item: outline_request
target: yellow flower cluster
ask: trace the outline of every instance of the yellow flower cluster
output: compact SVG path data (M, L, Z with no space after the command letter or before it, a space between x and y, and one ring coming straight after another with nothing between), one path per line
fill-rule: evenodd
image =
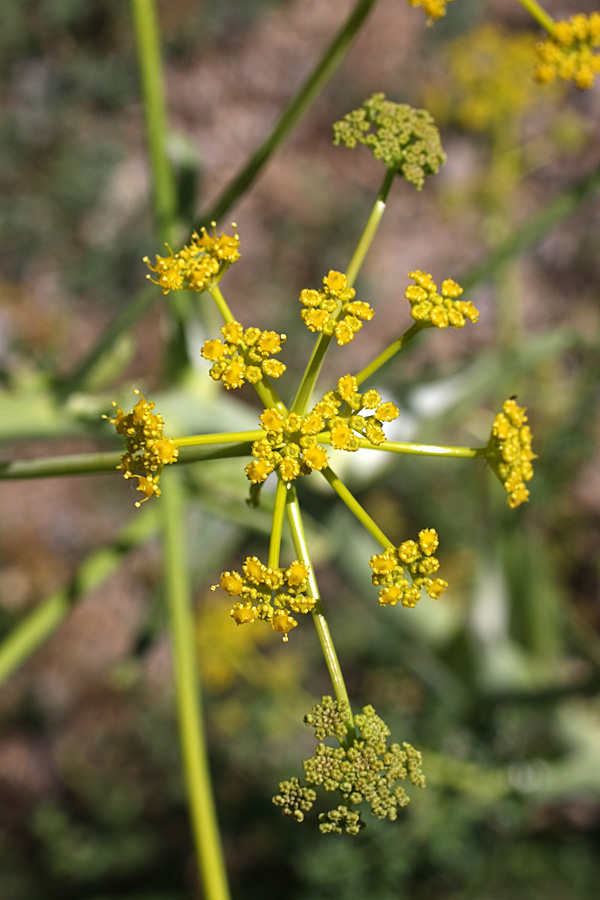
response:
M234 321L223 326L221 330L225 343L219 339L206 341L200 353L206 359L214 363L208 374L216 381L221 380L227 389L240 388L246 381L254 385L263 379L263 374L278 379L287 368L281 361L270 359L271 354L279 353L287 336L271 331L263 331L255 327L244 329L240 322Z
M466 319L474 323L478 322L479 312L470 301L462 301L457 299L463 293L463 289L454 280L446 279L442 282L440 294L431 276L419 270L408 273L416 284L406 287L405 297L411 303L411 316L415 321L441 329L451 326L457 328L464 327Z
M327 276L323 278L324 290L305 289L301 293L299 300L307 308L301 311L302 319L309 330L323 333L330 336L334 335L339 346L350 343L362 327L362 320L370 321L374 317L374 312L367 302L354 300L355 292L349 285L345 275L331 269Z
M513 509L529 499L529 492L524 483L531 480L533 476L532 461L537 458L532 449L532 434L527 422L526 408L519 407L513 397L503 403L503 411L495 417L488 445L488 461L509 495L508 504Z
M413 7L422 7L428 18L428 24L432 24L434 20L438 19L446 15L446 10L447 4L452 0L408 0L409 5Z
M116 409L115 417L110 418L104 415L114 426L118 434L124 435L126 443L126 453L121 456L121 461L117 468L123 471L125 479L138 478L137 490L144 494L144 499L134 504L138 507L149 498L160 495L159 481L163 466L174 463L178 459L179 450L173 440L164 438L164 422L161 416L152 412L155 407L154 402L148 402L139 391L134 391L140 398L130 413L125 413L116 402L111 403Z
M328 433L324 435L335 449L354 451L359 447L359 435L364 437L375 446L385 442L383 423L392 421L398 417L399 409L393 402L384 402L377 390L370 390L362 394L358 393L358 382L354 376L344 375L338 381L338 390L328 392L305 417L293 412L284 417L276 408L266 409L260 417L261 426L267 433L266 437L253 443L251 452L255 458L245 469L248 479L255 484L265 481L271 472L277 470L284 481L291 481L314 470L322 470L328 466L328 456L323 447L318 444L318 436L328 428ZM361 410L374 410L371 416L360 415ZM345 414L340 414L343 408L349 409Z
M383 587L379 593L379 603L383 606L394 606L400 601L404 607L412 608L419 602L421 589L424 588L431 598L438 598L449 585L444 579L431 577L439 568L439 561L433 555L439 544L438 535L434 529L425 529L419 532L418 542L411 540L406 541L397 548L389 548L384 552L370 558L370 565L373 569L372 584Z
M298 623L290 613L305 614L311 611L315 605L316 599L307 595L308 585L309 567L298 561L293 561L287 569L279 568L273 569L264 564L256 557L248 557L242 567L243 573L226 571L221 574L220 583L211 587L213 591L219 587L231 596L239 598L229 612L238 625L250 623L259 620L268 622L275 631L283 634L283 640L287 642L289 633Z
M211 236L203 227L200 234L194 232L189 244L184 246L178 253L174 254L171 248L166 244L170 256L162 257L156 255L156 261L153 266L146 255L143 260L151 271L155 273L157 277L146 276L150 281L159 286L164 294L186 288L200 293L206 290L209 285L218 281L229 266L240 258L239 247L240 240L234 223L234 235L223 234L216 236L216 223L212 222L213 232Z
M582 13L573 16L569 19L556 22L552 32L546 39L536 45L537 59L534 75L540 83L551 83L558 77L565 80L574 82L579 89L588 89L592 87L596 76L600 73L600 55L594 52L600 47L600 12L593 12L588 15Z
M540 103L539 88L530 76L535 56L534 49L535 39L529 32L518 32L506 30L498 25L487 22L461 35L447 45L444 55L448 62L448 77L442 81L433 81L425 93L426 106L438 121L456 120L465 129L479 131L487 131L495 135L503 135L535 105Z

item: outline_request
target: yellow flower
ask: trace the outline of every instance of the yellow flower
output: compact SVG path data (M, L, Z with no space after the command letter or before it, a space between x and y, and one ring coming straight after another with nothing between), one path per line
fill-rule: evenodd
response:
M280 352L286 339L286 335L251 327L246 329L237 321L232 321L220 328L225 342L219 340L207 340L201 350L201 356L214 363L209 372L214 381L222 381L228 390L241 387L247 381L254 385L262 380L264 375L277 379L286 371L286 367L281 361L270 359L270 354Z
M470 301L462 301L457 299L464 291L454 280L446 279L442 282L441 293L438 293L437 286L430 275L419 270L415 270L408 274L416 283L407 287L405 291L405 297L411 303L411 315L414 320L427 326L431 326L443 329L449 326L459 328L464 326L467 319L475 324L478 320L479 312Z
M433 555L439 544L438 535L434 529L424 529L419 532L419 541L410 540L403 542L398 548L390 547L381 554L371 557L370 564L372 571L372 584L380 586L379 603L383 606L394 606L399 603L408 608L414 607L418 601L423 588L431 598L438 598L449 585L444 579L429 577L439 569L439 562Z
M588 15L582 13L573 16L569 19L556 22L552 32L546 39L536 45L537 63L534 73L535 78L541 83L551 83L557 78L573 82L580 90L592 88L596 76L600 73L600 55L596 52L600 46L600 12L593 12Z
M372 319L374 312L367 302L361 301L353 301L356 292L351 288L345 275L335 270L331 270L323 279L324 290L318 291L305 288L300 295L300 301L306 308L301 311L301 316L307 328L312 331L317 331L329 336L334 336L339 346L350 343L356 334L362 327L362 320L368 321Z
M189 244L184 246L176 255L168 245L169 257L157 257L154 266L146 255L143 260L149 268L158 277L146 276L150 281L159 286L164 294L184 288L202 292L220 279L228 267L239 258L239 237L234 223L234 235L216 235L216 223L212 223L214 235L209 235L204 227L200 235L194 233Z
M117 468L121 470L125 479L138 479L136 490L144 495L143 500L136 502L136 508L153 496L160 496L159 480L163 467L177 461L179 450L174 441L163 436L164 422L160 415L153 413L156 404L149 401L136 389L134 393L140 397L130 413L126 413L113 401L117 413L112 417L104 416L115 428L118 434L125 437L126 449Z
M432 24L433 21L446 15L446 7L448 2L452 0L408 0L409 5L413 7L422 7L424 12L428 17L428 25Z
M492 469L503 485L509 496L508 505L514 509L529 499L529 492L524 484L533 478L532 461L537 458L532 449L532 434L527 422L526 408L520 408L513 397L503 403L503 412L498 414L493 421L491 434L487 447L487 457Z

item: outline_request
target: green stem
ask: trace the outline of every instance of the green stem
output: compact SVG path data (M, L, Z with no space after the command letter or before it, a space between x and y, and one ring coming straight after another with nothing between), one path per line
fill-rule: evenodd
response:
M229 900L229 891L212 789L199 686L199 675L196 656L196 625L192 610L188 575L189 567L185 549L185 510L183 493L178 472L174 471L169 473L162 497L161 509L163 514L165 584L172 631L177 709L184 771L191 820L200 875L206 900Z
M0 685L59 627L77 601L86 593L97 588L121 565L124 555L130 550L148 540L156 529L156 515L153 509L145 509L129 521L127 525L111 544L89 555L81 565L67 587L53 592L32 611L23 618L3 640L0 646Z
M298 390L291 407L291 411L303 415L305 414L326 353L332 338L332 336L321 334L315 344L312 353L301 380Z
M299 558L309 569L309 584L310 596L316 599L316 604L312 612L312 616L335 694L338 701L347 703L350 710L349 733L348 738L350 743L354 737L354 727L352 723L352 715L349 698L343 675L324 610L308 549L299 505L295 487L290 485L287 495L286 510L295 551Z
M536 0L518 0L521 4L540 25L550 34L553 32L555 23L552 18Z
M9 480L103 474L116 472L122 455L118 452L101 452L85 454L60 456L27 460L0 461L0 480ZM242 437L247 436L244 442L230 444L218 450L205 451L202 447L214 443L211 439L213 435L195 436L188 448L186 438L179 439L175 442L184 449L177 461L178 466L197 462L248 456L251 451L251 442L264 436L264 431L239 432L235 436L236 442ZM220 439L215 443L223 443L222 435L214 435ZM199 438L208 438L201 442Z
M210 285L207 289L215 303L225 323L232 323L236 320L227 303L222 293L218 284L215 283Z
M342 61L361 26L377 0L358 0L355 7L341 29L326 50L317 65L283 113L268 136L253 154L247 163L226 187L210 211L195 224L196 229L214 220L219 221L233 205L239 197L249 189L266 163L277 149L287 138L296 125L320 95Z
M176 192L172 169L167 154L166 142L168 131L164 92L159 34L154 0L132 0L141 83L146 123L147 141L152 173L153 202L158 232L161 240L168 243L172 241L176 214Z
M377 231L385 211L387 198L395 176L395 170L388 168L365 227L346 271L346 275L350 285L354 283Z
M395 546L392 543L359 503L349 490L330 467L324 469L321 473L341 499L354 515L381 546L385 549Z
M370 377L397 353L427 326L419 322L415 322L407 331L385 349L370 363L355 376L359 385Z
M281 541L286 507L286 501L288 489L288 484L278 477L273 512L268 561L269 568L277 568L279 565Z
M259 440L265 436L265 432L261 429L242 432L237 432L206 434L181 437L173 439L175 444L180 448L225 443L225 444L239 442L253 442Z
M373 445L367 439L359 438L359 445L360 449L381 450L395 453L437 457L458 458L486 458L488 453L487 447L474 448L455 446L441 446L420 444L408 442L400 442L386 441L379 445ZM324 432L318 436L318 440L329 443L328 433Z

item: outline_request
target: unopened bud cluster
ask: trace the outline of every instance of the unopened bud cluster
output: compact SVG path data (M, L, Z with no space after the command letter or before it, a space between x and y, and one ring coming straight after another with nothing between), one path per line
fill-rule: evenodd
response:
M342 802L334 808L319 815L321 833L357 834L365 825L357 806L366 802L375 818L396 820L399 809L407 805L411 799L400 782L408 778L415 786L424 787L425 781L421 768L423 755L408 743L387 745L390 729L371 706L364 707L362 713L351 718L347 703L334 700L327 695L305 718L305 723L314 728L316 737L321 740L313 756L303 762L306 785L296 778L279 783L279 794L273 797L274 804L282 808L283 813L301 822L316 800L316 788L338 794ZM337 738L341 746L333 747L321 742L328 738ZM348 743L349 724L353 725L356 737Z
M556 22L550 35L543 41L536 45L537 64L533 73L539 82L550 83L559 78L573 82L579 89L588 89L592 87L596 76L600 73L600 55L596 52L600 46L600 12L593 12L588 15L582 13L573 16L569 19Z

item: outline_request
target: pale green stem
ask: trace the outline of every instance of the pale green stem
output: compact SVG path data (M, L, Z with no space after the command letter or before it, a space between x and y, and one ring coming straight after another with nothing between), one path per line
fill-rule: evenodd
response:
M321 473L341 499L354 515L379 544L385 549L395 546L377 525L360 504L345 485L333 471L330 467L326 467Z
M330 335L321 334L317 340L299 386L298 390L291 407L291 411L303 415L305 414L327 350L332 338Z
M166 140L168 131L164 92L159 34L154 0L132 0L144 108L146 123L147 141L152 173L153 202L160 239L168 243L172 241L176 212L176 193L172 169L167 155Z
M423 330L426 326L419 322L415 322L407 331L380 353L377 357L355 376L359 385L369 378L397 353L413 338Z
M400 442L386 441L381 444L375 445L364 438L359 438L358 442L361 449L380 451L386 451L395 453L437 457L460 458L486 458L488 454L487 447L474 448L455 446L441 446L420 444L408 442ZM328 432L322 432L317 437L318 442L330 443L330 436Z
M349 698L342 671L324 610L308 549L299 505L295 488L292 484L287 491L286 510L295 551L299 558L309 569L309 586L310 596L316 599L316 604L312 611L312 616L335 694L338 701L347 703L350 710L349 731L348 739L351 743L354 736L354 729Z
M263 375L262 380L253 386L262 403L265 408L277 408L284 416L287 415L287 409L267 377ZM224 320L227 324L236 321L218 285L214 284L207 288ZM243 352L246 349L243 344L241 348Z
M261 429L242 432L237 432L219 433L187 436L173 439L174 443L180 448L184 447L199 446L224 443L246 442L248 441L253 442L259 440L265 436L265 432Z
M0 685L4 682L62 623L78 600L86 593L97 588L119 568L125 553L149 539L156 529L156 518L155 509L147 508L135 515L110 545L92 553L80 566L67 587L53 592L22 619L4 639L0 645Z
M269 568L277 568L279 565L280 551L288 488L288 484L279 477L278 478L274 503L268 562Z
M208 900L229 900L229 890L215 808L202 713L196 650L196 624L191 605L191 594L188 575L189 565L185 548L185 510L183 493L178 471L171 471L165 481L161 507L163 511L165 584L172 632L177 710L184 771L191 821L204 896Z
M548 33L552 34L555 23L552 18L536 0L518 0L521 4L530 14Z
M386 208L387 197L395 176L395 170L388 167L380 189L364 230L357 245L346 271L346 275L350 285L354 283L377 231Z
M243 168L226 188L210 211L196 224L196 228L213 220L219 221L242 194L248 190L264 166L276 150L286 139L293 129L317 98L321 96L323 90L344 58L351 44L367 16L375 4L377 0L358 0L350 15L296 95L286 108L270 133Z

